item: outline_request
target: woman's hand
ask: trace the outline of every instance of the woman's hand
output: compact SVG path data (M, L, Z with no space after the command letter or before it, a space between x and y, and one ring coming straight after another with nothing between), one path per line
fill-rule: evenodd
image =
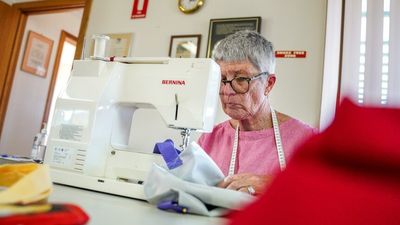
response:
M268 184L269 185L273 177L269 176L264 176L246 173L242 173L244 174L237 174L230 176L226 177L224 180L217 184L218 187L230 189L248 193L253 195L257 195L263 193L263 192Z

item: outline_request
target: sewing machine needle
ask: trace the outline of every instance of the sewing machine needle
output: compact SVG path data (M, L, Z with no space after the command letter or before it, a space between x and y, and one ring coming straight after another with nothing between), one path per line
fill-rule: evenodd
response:
M175 120L177 120L178 114L179 104L178 100L178 96L176 93L175 95L176 108L175 115Z

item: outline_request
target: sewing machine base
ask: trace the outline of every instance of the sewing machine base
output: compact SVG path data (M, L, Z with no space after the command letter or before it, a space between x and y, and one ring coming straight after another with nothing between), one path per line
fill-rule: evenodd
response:
M143 184L139 184L120 181L113 179L99 177L89 176L85 175L58 169L54 168L50 168L50 174L53 182L58 184L62 184L75 187L97 191L127 197L143 200L145 200L145 197L143 188Z

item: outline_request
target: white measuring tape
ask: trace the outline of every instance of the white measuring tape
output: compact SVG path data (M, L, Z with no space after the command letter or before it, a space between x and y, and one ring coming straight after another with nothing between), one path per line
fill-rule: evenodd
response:
M272 121L275 139L278 156L279 163L281 171L283 171L286 167L286 162L281 139L278 120L275 112L271 106L270 108L272 117ZM237 153L238 146L239 132L239 125L237 125L235 131L234 143L233 144L231 159L229 169L228 176L235 174L235 169Z
M281 171L283 171L286 167L286 162L282 143L281 138L278 121L275 111L272 107L270 107L271 111L272 117L273 126L275 139L278 156L279 163Z
M228 175L230 176L234 174L235 172L236 159L237 153L238 143L239 125L239 123L236 127L235 131L235 135L234 140L230 163Z

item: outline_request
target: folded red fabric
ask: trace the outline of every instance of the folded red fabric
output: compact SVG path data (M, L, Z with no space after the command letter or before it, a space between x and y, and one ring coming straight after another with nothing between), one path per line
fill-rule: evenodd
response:
M4 217L0 217L0 224L3 225L83 225L87 223L90 217L78 206L73 204L52 204L51 210L47 212L16 215L13 215Z
M312 138L303 145L289 163L285 171L278 175L265 194L242 211L231 214L231 224L250 224L257 225L264 224L329 225L367 225L371 224L400 225L400 109L361 107L355 105L348 100L344 100L338 110L335 119L329 128Z

